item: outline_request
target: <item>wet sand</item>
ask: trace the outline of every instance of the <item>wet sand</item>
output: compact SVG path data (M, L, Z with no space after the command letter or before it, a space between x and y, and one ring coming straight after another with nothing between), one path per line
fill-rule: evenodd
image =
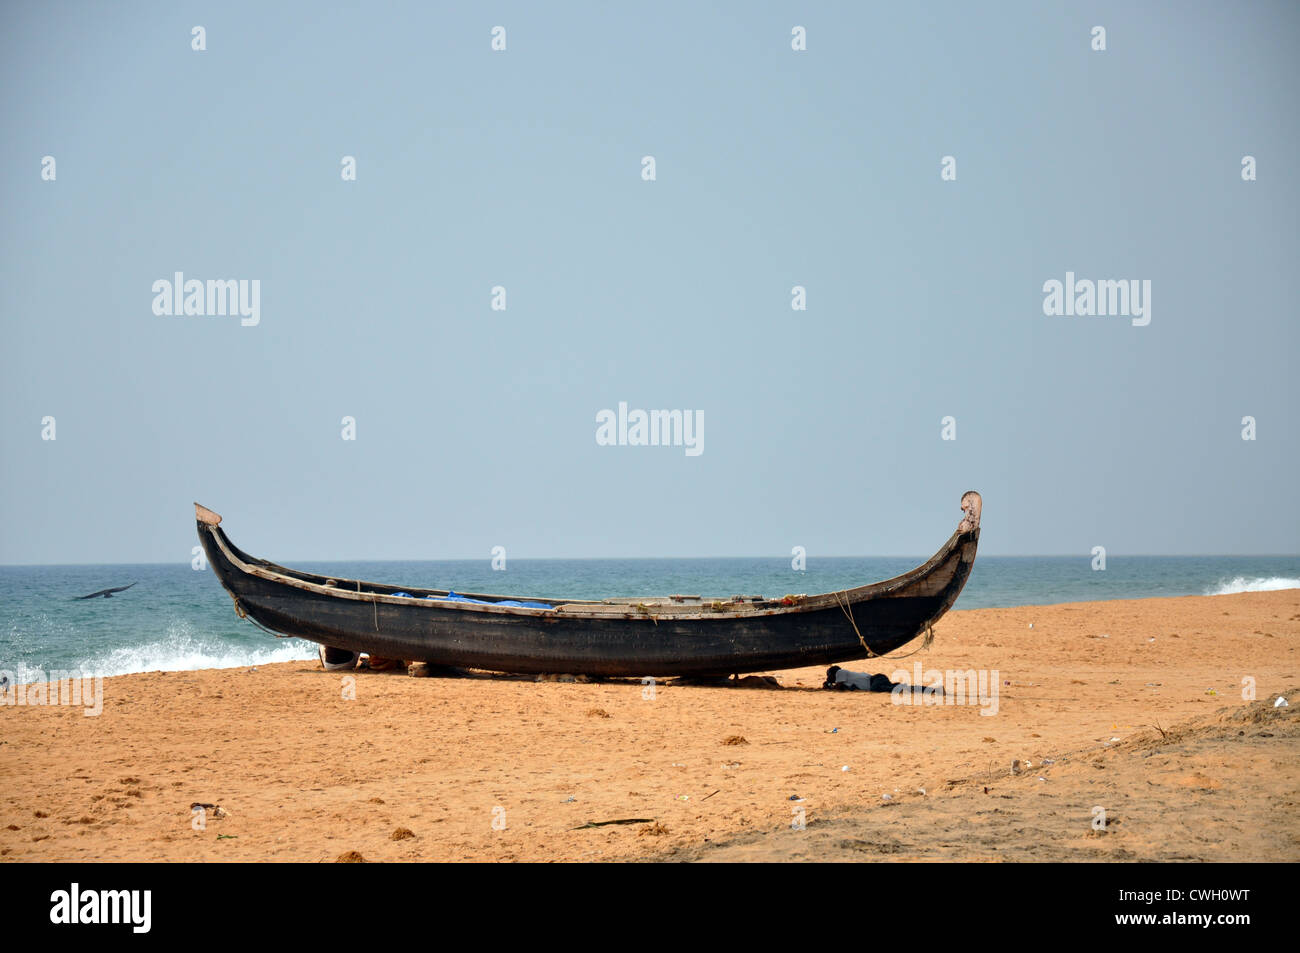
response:
M72 707L0 707L0 856L1 860L368 860L1300 860L1300 590L957 612L940 620L932 648L906 658L866 660L846 667L867 672L995 669L996 715L991 705L898 705L889 694L824 691L824 668L773 673L779 686L752 679L740 686L656 685L653 699L639 681L594 683L502 677L417 679L398 673L356 672L352 699L342 676L311 661L243 669L130 675L104 680L103 714L93 718ZM198 825L192 803L221 807ZM1244 678L1253 679L1257 699L1243 699Z

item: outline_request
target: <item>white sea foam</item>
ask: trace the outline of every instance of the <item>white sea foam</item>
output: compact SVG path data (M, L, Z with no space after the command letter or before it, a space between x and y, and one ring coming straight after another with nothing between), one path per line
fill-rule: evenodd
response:
M162 639L136 645L116 647L80 662L81 669L106 676L158 671L189 671L203 669L244 668L259 665L314 658L316 650L314 645L293 638L258 647L234 645L227 639L197 636L191 632L188 624L172 625Z
M1205 595L1223 595L1250 592L1275 591L1300 588L1300 579L1284 577L1247 577L1239 576L1206 590Z

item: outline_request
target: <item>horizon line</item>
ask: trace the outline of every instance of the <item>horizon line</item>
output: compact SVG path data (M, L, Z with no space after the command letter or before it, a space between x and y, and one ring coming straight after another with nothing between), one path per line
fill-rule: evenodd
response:
M565 561L570 562L625 561L696 561L729 559L764 560L773 559L788 560L790 556L708 555L704 556L509 556L508 561L527 562ZM492 561L491 555L470 557L402 558L377 558L329 559L293 558L294 563L337 564L366 563L384 564ZM1136 553L1114 554L1107 552L1107 559L1158 558L1300 558L1300 553ZM18 563L0 562L0 569L17 568L63 568L113 566L166 566L189 565L191 560L131 562ZM982 559L1077 559L1089 562L1093 557L1091 553L1057 553L1053 554L982 554ZM831 554L805 557L809 561L816 559L929 559L927 554Z

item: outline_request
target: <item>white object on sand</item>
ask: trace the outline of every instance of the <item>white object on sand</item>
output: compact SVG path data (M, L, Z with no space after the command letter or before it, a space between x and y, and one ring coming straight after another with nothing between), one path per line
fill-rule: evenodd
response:
M834 677L836 685L844 685L856 690L870 692L872 675L865 673L859 673L837 667Z

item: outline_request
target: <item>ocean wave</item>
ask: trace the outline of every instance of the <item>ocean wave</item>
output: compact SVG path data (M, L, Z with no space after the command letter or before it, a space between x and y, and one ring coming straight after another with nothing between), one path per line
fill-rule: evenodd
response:
M1300 588L1300 579L1284 577L1247 577L1239 576L1206 590L1205 595L1223 595L1250 592L1275 591Z
M224 639L198 636L185 630L189 626L174 626L163 639L136 645L118 646L79 662L81 670L109 676L158 671L188 671L204 669L242 668L272 663L311 659L317 655L314 643L296 639L288 639L266 647L241 646Z

